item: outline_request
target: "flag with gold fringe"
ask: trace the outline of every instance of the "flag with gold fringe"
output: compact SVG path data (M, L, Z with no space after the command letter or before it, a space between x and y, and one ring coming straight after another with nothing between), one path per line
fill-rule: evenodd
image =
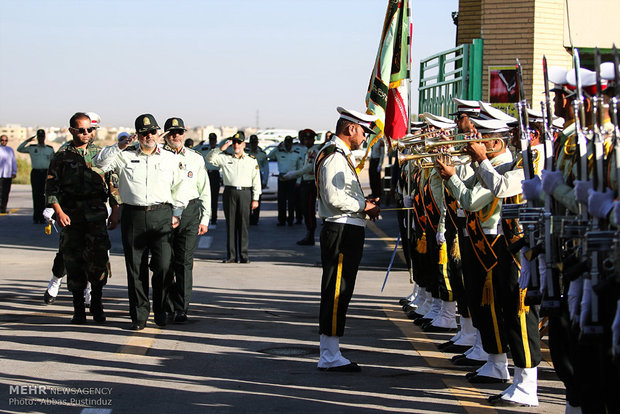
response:
M407 134L409 123L409 87L411 29L409 0L389 0L377 56L370 80L366 98L367 113L378 116L375 128L376 135L369 137L367 152L357 168L361 170L370 148L381 138L386 139L389 148L389 140L398 140Z

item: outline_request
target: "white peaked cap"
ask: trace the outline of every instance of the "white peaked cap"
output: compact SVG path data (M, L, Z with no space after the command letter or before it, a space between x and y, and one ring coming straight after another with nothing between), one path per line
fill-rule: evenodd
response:
M366 131L370 133L374 133L373 129L371 128L371 124L375 122L378 118L376 115L364 114L360 112L352 110L349 110L339 106L337 110L340 115L340 118L344 119L359 125L363 127Z

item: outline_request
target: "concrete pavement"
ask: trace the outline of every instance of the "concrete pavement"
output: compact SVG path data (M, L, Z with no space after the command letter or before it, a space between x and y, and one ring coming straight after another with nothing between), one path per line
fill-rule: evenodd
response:
M211 229L202 244L210 248L196 251L193 305L189 323L158 328L150 319L144 332L127 331L129 322L125 274L119 228L111 233L113 277L103 291L108 323L76 326L69 323L72 312L70 295L64 284L54 305L45 306L42 299L58 241L57 233L46 236L41 225L32 225L29 187L16 185L11 192L8 215L0 216L0 412L102 413L219 412L353 412L474 413L511 412L489 407L484 400L506 386L473 386L463 379L467 369L454 367L436 346L451 336L447 334L425 334L407 319L396 302L412 290L402 263L398 257L383 294L380 290L396 236L395 213L385 212L382 220L367 228L365 251L350 309L345 336L340 340L344 355L364 367L361 374L324 373L317 370L319 288L321 275L319 247L299 247L294 242L304 236L305 226L277 227L274 201L263 202L260 224L250 229L250 264L221 264L226 234L221 210L217 229ZM539 370L540 407L517 412L559 413L564 411L564 390L548 362L543 362Z

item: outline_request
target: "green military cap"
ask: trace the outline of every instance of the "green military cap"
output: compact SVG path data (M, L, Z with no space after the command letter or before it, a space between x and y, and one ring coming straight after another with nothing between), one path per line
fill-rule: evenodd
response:
M231 139L234 141L239 141L244 142L245 140L245 136L244 132L240 131L239 131L233 135L230 139Z
M175 130L186 130L183 120L180 118L173 117L175 118L170 118L165 121L164 130L164 131Z
M149 114L142 114L136 118L135 123L135 128L137 133L140 133L154 129L160 129L153 115Z

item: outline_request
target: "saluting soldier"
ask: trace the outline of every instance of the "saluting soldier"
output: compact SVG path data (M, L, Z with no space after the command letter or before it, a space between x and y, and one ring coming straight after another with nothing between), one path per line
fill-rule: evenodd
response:
M254 134L250 136L250 147L245 149L245 151L256 159L259 166L262 190L267 186L269 174L269 161L264 150L258 146L258 137ZM261 201L261 196L258 201L258 207L250 211L250 218L249 225L258 225Z
M344 333L347 309L353 293L357 272L362 255L365 235L366 216L373 220L377 218L380 212L375 200L367 200L364 196L355 167L351 158L351 151L358 149L365 140L367 134L374 133L370 127L377 117L338 107L340 117L336 126L336 134L322 149L317 156L315 164L315 177L319 193L319 216L325 219L320 238L323 271L321 285L321 299L319 320L320 342L320 357L318 363L318 368L325 371L358 372L362 369L355 363L342 356L339 346L339 339Z
M320 144L315 144L316 133L310 129L303 129L299 134L302 144L306 147L303 166L301 169L290 171L284 175L284 179L297 178L300 188L299 194L300 194L303 215L307 230L306 236L297 242L298 245L314 245L315 241L314 237L316 228L316 205L317 191L314 174L314 163L317 155L322 145Z
M278 178L278 226L292 225L295 219L295 186L296 180L293 178L284 178L288 172L297 170L301 168L303 160L302 156L298 148L293 148L293 138L287 135L282 143L281 143L268 154L269 160L276 160L278 164L279 175Z
M64 265L66 269L68 289L72 292L73 298L74 313L71 323L82 324L86 322L84 290L89 281L92 287L90 312L96 322L105 322L106 318L102 303L102 290L107 281L106 267L110 242L106 227L108 212L105 203L109 195L109 191L103 171L93 167L93 158L101 148L90 142L91 131L91 120L85 113L76 113L71 117L69 130L73 139L65 148L55 154L49 167L46 184L47 203L54 209L58 222L62 228L60 251L62 252Z
M31 181L33 205L33 223L38 224L42 223L45 224L45 220L42 215L44 209L46 205L45 200L45 186L47 174L47 170L54 154L54 149L50 146L45 144L45 139L46 135L44 129L39 129L34 136L27 139L18 146L17 152L29 154L32 168L30 177ZM27 144L37 138L37 144L27 145Z
M171 285L168 289L169 309L175 323L183 323L187 321L187 314L191 298L193 282L193 256L198 240L198 236L205 234L208 230L211 206L210 201L210 185L206 167L203 156L195 150L184 146L185 133L186 129L182 118L168 118L164 124L165 142L164 149L176 155L179 168L184 181L183 189L177 193L177 197L186 206L184 210L178 227L172 230L172 262L167 278Z
M136 136L126 137L114 144L103 149L95 158L95 165L106 171L115 171L119 177L119 190L123 205L121 220L122 238L127 274L131 322L130 330L143 330L150 312L149 291L149 267L152 271L153 307L155 323L161 327L166 325L166 301L165 282L171 263L172 252L171 243L172 229L177 227L185 205L178 193L183 185L182 171L176 156L158 146L158 125L152 114L144 114L137 117L135 122L138 144L130 145Z
M215 148L207 154L206 161L213 165L221 168L224 182L223 204L227 227L227 256L222 263L249 263L248 251L249 237L249 222L250 210L258 207L258 201L262 192L259 167L255 158L244 152L245 144L245 135L241 132L237 132L233 137L225 142L221 148ZM232 145L233 154L224 152Z

